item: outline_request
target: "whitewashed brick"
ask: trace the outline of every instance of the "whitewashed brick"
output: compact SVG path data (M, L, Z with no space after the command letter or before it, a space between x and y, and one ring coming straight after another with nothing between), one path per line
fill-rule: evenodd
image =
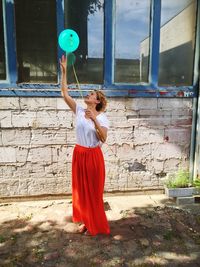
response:
M30 144L31 140L31 130L29 129L17 129L11 128L13 129L2 129L2 142L4 146L12 145L16 146L17 145L26 145Z
M34 98L20 98L20 108L23 109L31 111L46 110L55 110L57 106L57 103L56 98L46 98L36 97Z
M66 110L70 111L70 109L66 103L63 98L58 98L56 99L57 103L56 101L56 106L57 110Z
M15 196L19 195L19 180L14 179L11 179L7 180L2 180L1 182L0 191L0 195L3 196Z
M184 164L182 159L170 158L169 159L165 159L164 164L164 170L166 173L173 172L179 168L180 167L184 169L185 169L184 166L185 168L185 164ZM188 161L186 165L187 167L188 163Z
M191 128L189 127L187 128L169 128L165 130L165 138L169 139L168 140L168 142L179 144L186 144L190 143L191 133Z
M159 188L163 183L165 173L175 171L180 167L189 165L189 155L192 109L192 99L160 99L148 98L144 99L130 98L108 98L107 115L111 123L106 144L102 148L105 160L106 172L105 191L138 189L149 188ZM0 124L1 128L0 135L0 195L35 195L44 194L71 193L72 156L75 143L75 116L61 97L55 98L13 98L5 97L0 99ZM77 103L85 107L83 99L75 99ZM165 137L169 137L168 142Z
M67 129L66 132L67 137L66 144L69 145L75 145L76 143L76 135L74 127L73 129Z
M110 114L111 111L116 111L118 112L120 110L124 111L126 108L126 104L125 100L121 99L112 99L112 101L109 100L111 99L108 99L107 110Z
M11 115L11 111L4 110L0 112L0 127L3 128L9 128L13 126L12 124Z
M61 161L64 165L67 161L67 149L68 151L67 145L61 145L63 146L58 145L56 146L52 146L52 152L51 150L52 156L52 162L60 162L61 164Z
M67 171L67 165L60 162L58 163L56 162L49 165L45 166L44 165L44 170L45 174L49 177L49 176L56 177L60 177L62 178L66 177Z
M119 110L119 112L118 110L116 114L116 111L110 111L110 112L106 114L108 118L113 119L111 118L116 118L116 116L120 119L121 119L125 118L126 120L126 111L124 110Z
M170 102L169 99L165 98L159 98L158 101L158 109L162 109L167 110L171 109L175 108L173 109L179 109L177 108L182 107L183 103L182 99L181 98L179 99L174 98L170 99Z
M186 108L188 109L179 108L181 109L173 109L172 108L171 113L173 117L175 116L178 117L176 116L181 116L188 117L186 116L191 117L192 115L192 109Z
M134 151L133 149L132 157L130 157L134 160L132 161L136 160L140 162L142 162L144 160L149 160L153 157L152 156L151 144L145 144L143 145L138 145L134 146Z
M149 161L146 161L146 165L147 169L153 173L158 174L162 172L164 172L164 160L153 159Z
M0 108L1 112L4 110L18 110L20 109L19 102L19 98L17 97L0 97Z
M19 146L21 147L17 147L16 150L16 161L19 163L25 164L27 162L29 150L29 147L25 147Z
M151 147L152 151L152 155L155 159L159 159L164 160L168 158L181 158L182 154L181 147L178 146L174 144L166 143L164 144L152 144Z
M70 163L72 162L72 157L74 149L74 145L68 145L67 143L66 150L66 158L67 162L71 162Z
M116 144L110 145L106 143L104 145L103 143L102 149L104 156L105 160L109 159L110 160L115 160L117 157L117 146Z
M47 174L45 172L45 165L49 165L52 163L42 161L40 162L30 162L31 166L29 169L29 175L26 177L29 177L34 180L37 179L39 179L47 177ZM22 180L22 177L21 178Z
M29 195L35 195L37 191L38 193L39 194L54 194L67 193L67 183L68 183L66 179L54 178L47 178L45 179L31 180L31 184L29 185L28 192Z
M31 178L31 169L32 167L30 163L29 164L27 163L25 164L21 164L21 166L17 166L15 172L13 172L12 178L15 179L26 179ZM39 171L40 169L38 165L38 170L37 174L38 176L42 173Z
M130 187L131 189L135 188L142 189L146 186L146 187L150 187L151 185L151 180L152 174L149 172L145 172L137 173L139 172L134 172L129 176L128 177L127 184L129 189Z
M131 123L126 116L118 117L116 113L115 116L110 117L110 115L108 115L108 117L110 124L110 128L117 128L115 129L122 128L128 128L132 125L132 121Z
M132 99L126 102L126 108L129 109L137 110L148 109L156 109L157 107L157 99L155 98L135 98L133 99Z
M130 144L125 143L120 146L118 144L116 147L116 156L121 160L127 160L134 157L134 149L131 145L130 147Z
M171 116L171 112L172 114L171 110L167 110L151 109L143 109L139 111L140 118L141 117L155 117L155 116L160 118L161 120L163 117L167 117Z
M16 166L8 165L3 164L5 165L0 165L0 179L5 180L7 179L11 179L13 176L16 170ZM1 183L1 180L0 181Z
M4 145L3 144L2 139L2 129L0 129L0 146Z
M191 110L193 109L193 99L183 98L182 100L182 104L183 104L182 108L187 109L187 108Z
M5 163L16 163L16 149L13 147L0 147L0 164Z
M188 109L186 108L192 109L192 99L186 99L178 98L180 99L172 98L170 100L166 98L167 99L163 98L159 98L158 101L158 108L165 109L176 109L176 110L180 108L182 109L184 108Z
M51 147L47 146L42 146L44 147L40 147L30 148L27 159L27 161L34 162L32 163L41 162L46 162L51 163L52 159L51 151Z
M40 129L33 129L32 131L31 140L31 144L35 145L39 145L60 144L66 144L67 140L67 132L68 130L64 128L53 128L51 129L47 128L44 128Z
M105 160L106 174L106 181L118 181L119 173L119 163L117 159L112 159L114 160Z
M138 145L152 143L163 143L164 137L164 129L155 129L144 127L136 127L134 130L133 134L134 138L134 145Z
M133 127L127 127L124 129L120 129L120 127L117 131L113 128L108 131L108 136L106 142L109 146L110 145L117 143L118 145L122 145L124 143L129 143L133 142L134 136Z
M12 119L11 117L12 122L12 126L17 128L28 127L38 127L37 124L36 116L36 112L32 111L21 111L23 112L17 111L12 111Z
M192 123L192 118L190 117L172 117L171 121L171 125L177 127L190 127Z
M44 111L38 111L36 117L36 126L37 128L59 127L63 127L72 128L73 126L72 116L72 112L70 111L48 111L42 110Z

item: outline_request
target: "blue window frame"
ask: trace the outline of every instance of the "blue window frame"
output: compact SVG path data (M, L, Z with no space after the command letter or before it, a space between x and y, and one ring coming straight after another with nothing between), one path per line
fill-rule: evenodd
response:
M81 84L81 89L88 90L95 88L99 88L105 90L108 96L141 97L195 97L199 80L199 68L200 32L200 0L197 0L197 11L196 28L194 61L193 78L193 85L184 86L159 86L159 60L160 52L159 50L160 44L161 20L162 0L152 0L151 3L150 40L149 55L149 82L132 84L114 82L114 56L115 36L114 32L116 6L116 0L104 0L104 80L103 84L96 85L92 84ZM18 77L17 62L16 47L16 36L14 16L14 0L6 0L1 2L3 3L3 14L5 29L5 47L7 76L6 80L0 81L0 96L60 96L59 80L57 84L38 84L31 84L27 83L19 84L17 83ZM64 28L65 11L64 8L64 0L56 0L57 28L57 37ZM57 52L57 63L63 53L58 45ZM75 97L80 95L74 90L70 91ZM76 83L69 86L72 89L77 87ZM57 64L57 70L59 75L59 64Z

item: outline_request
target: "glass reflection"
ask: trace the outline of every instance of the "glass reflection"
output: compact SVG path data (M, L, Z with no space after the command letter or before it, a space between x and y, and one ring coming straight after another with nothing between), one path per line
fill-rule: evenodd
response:
M195 37L196 13L197 0L162 0L161 17L160 41L159 74L159 85L166 86L175 86L192 85L193 79L193 63L194 59Z
M56 21L56 0L42 0L44 1L34 0L30 1L24 0L15 0L15 11L16 33L17 54L18 70L18 82L21 83L27 82L30 83L51 83L49 82L57 83L57 44Z
M150 17L150 8L151 0L145 0L141 1L137 0L116 0L116 8L115 49L115 64L114 79L116 83L131 83L148 82L149 55Z
M0 30L1 28L0 33L0 80L5 80L6 78L6 70L5 59L5 55L4 38L4 33L3 28L4 30L3 23L3 12L2 1L0 0Z
M70 28L76 31L79 36L80 40L80 44L78 48L74 53L76 57L75 65L74 65L77 76L80 83L85 84L103 84L103 49L104 37L103 33L104 17L104 0L95 0L91 1L85 0L65 0L65 28ZM68 83L76 83L75 75L74 75L72 66L68 68Z

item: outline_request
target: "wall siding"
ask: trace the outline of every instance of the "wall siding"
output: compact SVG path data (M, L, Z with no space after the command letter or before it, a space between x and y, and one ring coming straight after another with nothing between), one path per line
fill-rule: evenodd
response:
M106 174L105 191L109 192L118 190L123 191L150 188L162 188L167 174L176 170L180 167L186 168L189 164L189 156L192 115L192 99L158 98L108 98L107 115L111 123L107 142L102 147L104 154L106 166ZM22 97L0 97L0 196L28 196L33 195L71 193L71 169L72 153L75 142L75 118L64 102L62 98ZM78 102L83 103L79 98Z

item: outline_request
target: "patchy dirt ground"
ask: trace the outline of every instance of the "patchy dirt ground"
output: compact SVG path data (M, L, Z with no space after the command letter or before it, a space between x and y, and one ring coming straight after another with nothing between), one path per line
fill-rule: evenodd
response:
M200 266L200 204L194 204L192 210L185 208L179 208L168 202L164 195L146 196L122 196L105 198L105 205L107 215L111 229L111 236L105 236L101 235L93 237L83 235L77 233L77 225L71 222L71 199L54 200L0 203L0 266L5 267L38 267L42 266L49 267L83 267L102 266L108 267L113 266L117 267L136 266L189 266L193 267Z

